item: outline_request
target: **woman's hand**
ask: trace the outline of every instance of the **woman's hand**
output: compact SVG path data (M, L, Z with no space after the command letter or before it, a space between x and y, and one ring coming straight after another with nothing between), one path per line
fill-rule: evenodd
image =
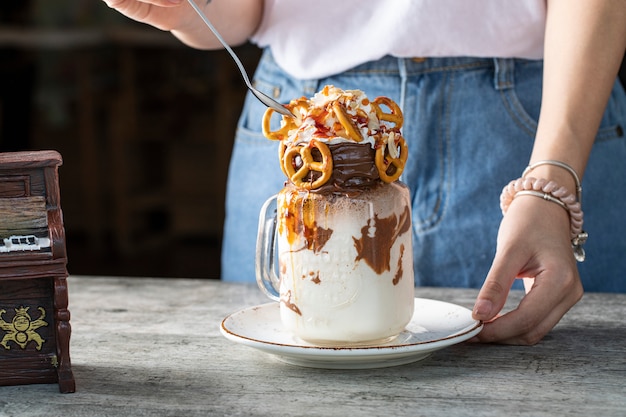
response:
M223 47L218 41L186 0L103 0L107 5L134 20L151 25L165 31L169 31L186 44L197 49L214 49ZM239 0L217 1L195 0L196 4L201 8L227 42L232 45L243 44L253 34L260 22L262 16L263 4L262 0Z
M567 0L548 0L547 5L542 102L536 136L530 163L542 160L554 160L569 164L581 179L626 46L626 3L622 0L588 0L584 2L574 2ZM582 296L583 292L571 246L568 213L556 204L533 196L524 196L515 199L511 204L500 226L496 255L474 308L474 317L488 322L478 337L480 341L516 344L535 344L554 327L562 317ZM515 310L496 318L504 304L511 284L516 277L532 277L532 281L525 282L527 294ZM533 170L532 177L553 180L573 193L575 188L571 175L560 167L542 166Z
M563 316L584 294L571 247L569 218L567 212L556 204L533 196L519 196L512 202L501 224L498 237L496 256L478 297L474 310L474 317L486 322L483 330L478 336L478 341L530 345L537 343L556 325ZM527 294L516 309L497 317L505 302L511 285L516 277L535 277L524 280Z

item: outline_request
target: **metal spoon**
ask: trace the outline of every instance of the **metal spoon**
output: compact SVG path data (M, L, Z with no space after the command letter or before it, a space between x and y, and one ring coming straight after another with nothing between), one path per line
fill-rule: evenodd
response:
M189 3L199 16L209 28L228 52L236 63L239 70L240 71L246 85L253 95L265 105L273 109L279 113L285 115L292 117L295 116L286 107L253 87L250 81L247 73L243 65L238 57L218 32L203 12L193 0L188 0Z

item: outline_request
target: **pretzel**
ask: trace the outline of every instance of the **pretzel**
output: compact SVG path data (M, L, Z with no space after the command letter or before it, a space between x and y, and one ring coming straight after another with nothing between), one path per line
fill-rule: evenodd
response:
M271 140L282 140L287 138L289 131L297 128L294 118L289 117L287 118L283 117L282 122L281 128L275 131L270 131L270 124L271 118L275 110L269 107L265 112L262 121L262 129L263 135L267 138Z
M398 135L398 144L392 139L393 144L383 144L376 150L375 159L375 163L381 180L387 183L390 183L397 180L403 172L408 154L408 150L406 142L402 136ZM388 152L388 145L400 147L400 151L397 157L391 157ZM389 174L389 169L393 167L394 168Z
M294 100L289 104L284 107L288 108L295 117L283 116L282 119L282 124L281 128L275 131L270 131L270 126L271 118L275 110L269 107L265 112L262 121L262 131L265 137L272 140L282 140L287 139L290 130L296 129L301 125L303 117L308 112L309 103L306 98L303 97L297 100Z
M285 176L289 177L289 176L286 170L285 171L283 160L287 146L284 142L281 141L278 148L278 152L279 164L282 171L285 175Z
M339 122L345 131L348 139L352 139L356 142L361 142L363 138L357 126L354 122L350 116L346 111L344 107L339 101L335 101L332 106L333 111L335 114Z
M315 189L326 183L331 176L333 167L332 155L327 145L316 140L312 139L309 144L292 146L282 152L282 165L283 171L294 185L300 188L308 190ZM316 148L320 152L322 160L317 162L312 155L312 148ZM315 180L311 179L307 181L307 177L312 172L318 172L322 174ZM296 169L296 159L299 156L303 165Z
M375 111L379 120L387 121L395 124L395 129L400 129L403 124L403 117L402 112L398 105L392 100L390 98L381 96L376 98L371 104ZM390 113L386 113L380 108L380 104L384 105L390 109Z

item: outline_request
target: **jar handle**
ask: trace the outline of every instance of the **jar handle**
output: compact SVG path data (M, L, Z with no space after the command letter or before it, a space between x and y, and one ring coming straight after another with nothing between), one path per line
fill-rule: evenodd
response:
M256 249L255 270L257 283L260 289L271 299L275 301L280 301L279 291L280 279L276 273L276 259L277 261L276 246L277 202L277 194L267 200L263 205L260 212L258 230Z

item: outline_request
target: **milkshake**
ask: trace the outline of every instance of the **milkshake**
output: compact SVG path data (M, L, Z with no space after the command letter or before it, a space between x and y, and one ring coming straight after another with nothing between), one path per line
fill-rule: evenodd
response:
M268 127L273 110L268 110L264 118L264 134L270 139L279 141L279 163L287 178L285 186L276 197L277 277L281 319L283 325L298 338L320 345L355 344L379 344L394 338L405 328L413 314L414 296L410 199L408 189L398 179L406 163L407 147L401 134L402 114L396 104L387 98L369 99L359 90L344 91L328 85L312 98L294 100L287 107L295 114L293 118L283 116L281 127L274 132ZM271 256L271 251L261 246L258 256ZM262 267L261 275L273 274Z

